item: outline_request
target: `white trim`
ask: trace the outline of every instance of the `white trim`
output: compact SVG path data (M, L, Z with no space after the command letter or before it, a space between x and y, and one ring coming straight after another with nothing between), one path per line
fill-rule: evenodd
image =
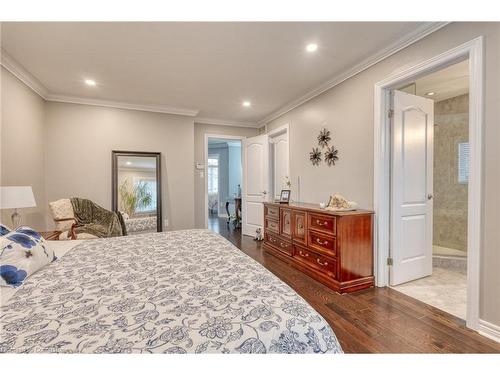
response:
M86 98L63 95L59 95L49 94L46 98L47 101L57 102L78 104L98 106L115 108L133 110L179 115L193 117L197 115L199 111L194 109L182 108L178 108L166 106L153 106L107 100Z
M314 98L358 74L407 47L417 42L425 37L449 24L449 22L428 22L423 25L412 32L405 35L385 48L370 56L353 67L337 75L331 79L293 101L288 103L282 107L258 122L261 126L283 115L297 107Z
M478 332L482 335L491 339L495 341L500 342L500 326L495 325L489 322L488 322L481 319L479 321L479 328Z
M481 235L482 221L482 177L483 129L484 64L483 45L485 39L481 36L459 46L402 71L398 72L375 84L374 89L374 189L375 229L375 259L377 260L375 270L376 286L388 286L388 268L386 260L389 255L389 233L390 191L389 187L390 175L390 148L387 112L389 108L389 90L398 86L462 60L469 58L469 124L470 170L468 192L468 227L467 304L467 327L477 330L479 322L480 270Z
M268 132L267 133L269 137L274 137L282 133L285 133L289 134L289 125L288 123L273 129ZM267 124L266 126L266 131L267 129Z
M195 119L195 123L202 124L211 125L230 126L239 127L260 128L260 125L256 123L252 122L233 121L229 120L217 119L212 118L196 117Z
M241 141L247 137L243 136L237 136L221 134L214 134L204 133L204 167L205 165L204 172L204 210L205 228L208 228L208 181L207 174L208 170L207 166L208 154L208 139L211 138L223 139L232 140L236 139ZM243 151L243 147L241 147L242 153ZM241 185L242 190L244 185ZM243 167L242 172L243 174Z
M2 66L42 98L47 99L48 91L40 81L30 73L19 63L14 59L2 48L0 48L0 53L1 57L0 62Z

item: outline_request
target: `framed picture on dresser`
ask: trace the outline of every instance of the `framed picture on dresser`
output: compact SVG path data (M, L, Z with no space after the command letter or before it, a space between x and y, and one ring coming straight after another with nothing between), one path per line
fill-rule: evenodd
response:
M281 190L280 198L279 202L282 203L289 203L290 200L291 190Z

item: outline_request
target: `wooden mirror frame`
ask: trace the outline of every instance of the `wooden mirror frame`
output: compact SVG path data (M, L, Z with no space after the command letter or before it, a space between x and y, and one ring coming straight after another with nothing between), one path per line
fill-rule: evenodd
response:
M122 151L112 150L112 210L117 213L118 209L118 156L133 157L155 157L156 161L156 182L157 204L157 232L162 232L163 227L162 224L162 215L161 172L161 152Z

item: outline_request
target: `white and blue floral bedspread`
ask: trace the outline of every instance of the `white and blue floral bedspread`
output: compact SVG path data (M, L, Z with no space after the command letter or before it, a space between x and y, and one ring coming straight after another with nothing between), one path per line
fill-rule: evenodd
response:
M339 342L327 322L295 292L271 273L220 236L205 230L180 231L85 241L60 259L34 274L0 310L0 352L79 353L337 353L342 352Z

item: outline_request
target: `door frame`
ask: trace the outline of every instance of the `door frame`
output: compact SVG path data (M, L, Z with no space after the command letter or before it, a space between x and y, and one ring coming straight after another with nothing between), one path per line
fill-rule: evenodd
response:
M475 330L479 330L480 263L482 218L483 138L484 116L484 37L480 36L474 39L411 67L390 75L374 85L374 193L375 225L374 254L376 261L374 272L376 286L381 287L388 286L389 267L387 263L390 245L390 204L391 200L390 185L390 160L391 151L389 111L390 107L390 90L430 73L437 71L455 63L469 59L469 164L468 204L467 281L467 307L466 326Z
M286 133L287 137L287 173L291 182L290 169L290 136L289 125L288 123L271 130L266 134L268 134L269 148L271 148L272 139L278 136ZM273 155L269 154L270 168L269 172L270 176L270 186L272 191L273 199L274 201L274 193L275 195L273 183L274 173L274 152Z
M237 136L221 134L213 134L205 133L204 136L204 214L205 228L208 229L208 180L207 176L208 168L208 138L214 138L226 140L239 140L242 146L242 140L248 137L242 136ZM242 180L243 178L243 164L242 166ZM242 193L243 196L243 187L241 183ZM240 151L243 152L243 146ZM220 200L219 203L220 206Z

